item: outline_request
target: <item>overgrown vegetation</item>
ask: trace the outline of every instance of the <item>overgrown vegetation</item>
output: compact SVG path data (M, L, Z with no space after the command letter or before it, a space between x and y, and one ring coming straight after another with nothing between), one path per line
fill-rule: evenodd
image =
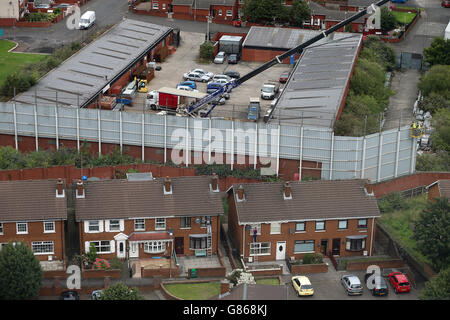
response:
M200 46L200 59L204 60L209 61L213 58L214 48L213 44L209 41L204 41Z
M356 65L350 85L350 89L346 101L346 105L340 118L335 124L335 134L343 136L360 136L377 132L380 128L381 115L387 106L389 101L389 97L392 93L389 87L385 87L386 75L386 71L392 71L395 65L395 54L392 48L375 36L369 36L364 43L360 56Z
M304 0L293 0L291 6L283 6L281 0L245 0L244 15L245 20L249 22L269 25L277 23L300 27L303 26L303 22L310 19L311 13L310 8Z

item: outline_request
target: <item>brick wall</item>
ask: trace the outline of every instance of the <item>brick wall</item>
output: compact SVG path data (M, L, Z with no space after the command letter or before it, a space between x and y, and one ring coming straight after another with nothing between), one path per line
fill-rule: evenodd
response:
M295 274L319 273L324 273L328 272L328 267L325 263L319 264L309 264L303 265L305 264L295 265L291 264L290 265L289 260L287 264L290 270L290 273Z
M99 278L104 279L105 277L109 277L113 279L116 279L121 278L121 271L120 269L110 270L88 270L84 269L83 271L82 269L82 278L85 279L92 279Z
M380 260L378 261L372 260L369 262L355 262L347 261L346 268L347 271L363 270L367 270L367 268L371 265L376 265L381 268L401 268L403 265L403 261L400 259L393 259L391 260Z

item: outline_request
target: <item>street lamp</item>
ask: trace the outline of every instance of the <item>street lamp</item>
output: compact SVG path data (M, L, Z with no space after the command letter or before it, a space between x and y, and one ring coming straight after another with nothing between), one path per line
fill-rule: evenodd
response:
M206 36L207 41L210 41L209 26L209 25L212 21L212 17L209 15L205 18L207 18L207 38Z

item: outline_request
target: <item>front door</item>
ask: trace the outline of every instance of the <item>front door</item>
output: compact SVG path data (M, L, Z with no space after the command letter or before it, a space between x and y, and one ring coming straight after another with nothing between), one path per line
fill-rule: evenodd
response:
M131 242L130 245L129 257L131 258L135 258L139 257L139 244L136 242Z
M282 241L284 242L277 242L276 260L285 260L286 250L286 242Z
M125 258L126 254L125 253L125 241L123 240L117 240L117 257L120 258Z
M320 250L323 255L326 256L328 255L328 240L326 239L322 239L321 242L321 250Z
M175 240L175 250L176 254L183 255L184 253L184 237L176 237Z
M340 238L335 238L334 240L333 238L332 249L332 255L334 255L339 256L340 254Z

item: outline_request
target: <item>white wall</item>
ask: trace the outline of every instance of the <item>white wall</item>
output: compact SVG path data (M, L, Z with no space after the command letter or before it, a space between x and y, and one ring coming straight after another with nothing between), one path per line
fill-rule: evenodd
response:
M0 0L0 18L14 18L19 19L19 0ZM20 1L23 2L23 1L24 0Z

